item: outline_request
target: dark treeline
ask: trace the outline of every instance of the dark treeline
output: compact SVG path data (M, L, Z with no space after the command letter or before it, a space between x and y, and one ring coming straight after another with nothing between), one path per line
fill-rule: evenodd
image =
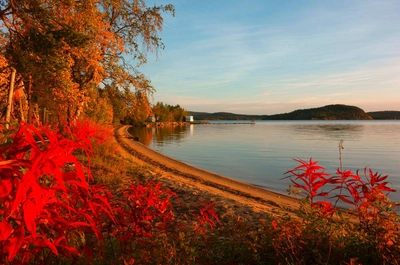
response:
M297 110L289 113L281 114L266 116L262 119L267 120L370 120L373 118L367 114L361 109L357 107L353 106L343 105L338 104L336 105L330 105L322 107L316 108Z
M195 120L361 120L384 119L400 119L400 111L385 111L371 112L367 113L363 110L355 106L337 104L335 105L328 105L323 107L297 110L289 113L270 115L249 115L229 113L225 112L211 113L190 111L190 114L193 115Z
M370 112L366 113L368 114L374 119L378 119L376 120L383 119L400 119L400 111L378 111L374 112Z
M259 115L253 115L237 114L225 112L210 113L190 111L189 113L193 116L195 120L260 120L265 116Z

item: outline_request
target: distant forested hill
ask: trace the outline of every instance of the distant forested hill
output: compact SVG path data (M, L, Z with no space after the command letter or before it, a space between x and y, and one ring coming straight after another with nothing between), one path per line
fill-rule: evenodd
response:
M298 110L288 113L272 115L251 115L237 114L224 112L212 113L189 111L190 115L194 116L194 120L369 120L374 119L358 107L338 104L336 105L330 105L322 107L317 108L305 109Z
M323 107L297 110L289 113L272 115L266 116L262 119L267 120L372 120L373 118L358 107L338 104L336 105L328 105Z
M225 112L210 113L202 112L189 111L190 115L193 116L195 120L260 120L264 117L261 115L253 115L237 114Z
M370 112L366 113L368 114L374 119L399 119L400 121L400 111L378 111L374 112Z

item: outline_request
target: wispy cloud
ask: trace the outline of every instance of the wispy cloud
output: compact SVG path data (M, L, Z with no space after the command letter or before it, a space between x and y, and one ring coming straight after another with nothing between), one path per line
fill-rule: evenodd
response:
M280 79L261 86L269 89L262 92L262 94L270 93L270 89L282 91L288 91L291 93L295 90L306 88L316 89L317 88L329 90L333 89L344 90L352 89L356 91L362 90L366 91L371 89L375 90L397 88L400 86L400 57L382 61L380 60L351 71L330 74L302 76L293 78Z
M190 4L186 1L169 1L176 4L177 18L167 20L168 24L163 35L166 45L159 62L148 65L142 69L150 78L157 90L155 98L159 101L181 105L188 109L199 108L214 110L236 110L241 113L250 112L273 112L272 108L291 110L295 107L335 103L363 104L369 108L373 108L379 104L400 104L399 86L400 79L400 25L397 20L400 7L397 0L350 2L317 2L299 1L290 6L282 3L272 5L269 1L235 1L219 2L198 1Z

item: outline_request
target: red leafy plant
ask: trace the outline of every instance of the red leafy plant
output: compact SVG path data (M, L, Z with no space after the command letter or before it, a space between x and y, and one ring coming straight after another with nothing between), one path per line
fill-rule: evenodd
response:
M202 206L199 210L199 214L193 214L193 216L197 217L199 226L195 229L196 233L202 232L204 236L205 234L206 236L206 231L205 227L207 223L211 230L213 230L217 225L217 223L220 224L220 221L218 216L215 211L215 202L205 201L200 201L201 206Z
M168 232L180 227L175 221L171 199L177 195L168 189L163 189L159 183L149 183L145 185L135 185L131 184L116 195L112 193L103 185L93 185L89 167L85 167L77 158L76 152L85 153L89 162L93 143L100 143L106 141L110 135L109 131L103 130L97 125L87 121L76 121L72 126L63 128L64 136L44 126L37 127L21 122L19 127L10 129L11 134L7 141L0 146L0 254L1 263L16 264L24 264L28 262L45 263L55 255L72 259L85 253L88 263L93 256L93 250L104 254L105 236L116 239L123 253L129 253L121 259L133 263L132 250L138 250L141 241L153 245L151 238L159 231ZM200 228L206 222L214 226L213 219L219 220L214 211L212 203L204 203L205 208L201 209Z
M103 238L99 228L101 224L101 217L105 215L112 219L112 210L107 200L109 193L104 187L97 185L89 185L87 171L73 153L79 149L90 153L89 145L81 138L77 141L69 139L45 127L37 128L21 121L19 128L11 136L11 140L0 146L0 198L1 202L0 215L0 247L2 262L14 260L23 263L37 257L45 247L56 255L61 254L67 256L72 254L81 255L77 249L79 243L74 242L77 231L94 233L98 240ZM84 123L76 122L73 130L81 132L89 129Z
M212 231L219 219L214 209L214 202L200 202L200 207L198 207L199 214L192 214L197 220L196 227L189 226L187 220L175 216L174 211L174 207L171 200L176 198L178 206L180 203L176 193L162 187L160 183L149 182L145 185L139 184L130 184L129 187L121 191L121 196L114 196L111 203L114 211L117 222L110 225L108 232L111 238L115 238L118 243L120 254L113 260L128 260L133 259L140 263L153 263L162 264L174 260L178 263L185 262L185 257L191 259L197 255L187 250L192 248L198 238L197 236L200 232L206 235L209 227Z
M375 173L370 169L364 168L364 179L359 174L359 170L354 173L350 170L346 170L342 171L338 169L335 177L325 172L325 168L319 165L317 161L309 160L309 162L299 159L294 159L301 164L292 170L287 171L285 174L291 174L288 177L294 185L294 188L302 190L306 195L306 200L309 200L311 208L320 208L322 213L328 213L330 215L337 211L337 207L330 202L325 200L316 201L317 197L328 197L335 198L351 206L358 214L360 224L367 228L368 220L371 220L372 216L378 216L384 213L383 209L389 210L394 210L398 204L390 201L387 194L397 191L388 186L387 180L388 175L383 176L377 172ZM338 191L338 194L332 194L333 191ZM323 191L324 187L329 191ZM325 186L330 184L330 188Z
M350 210L354 212L358 219L356 231L360 231L363 238L362 242L371 242L382 260L390 261L390 257L399 251L400 236L399 215L396 209L399 203L391 202L387 195L396 191L388 186L389 184L386 180L389 176L375 173L370 169L364 168L364 176L360 176L359 171L354 173L350 170L343 170L338 169L335 176L331 176L325 172L325 168L318 165L318 162L311 159L308 162L298 159L301 165L286 173L294 185L294 188L304 191L306 195L305 200L313 211L310 211L318 217L331 217L337 212L339 217L343 222L343 216L336 204L339 200L350 206ZM332 200L336 199L334 206L331 201L325 200L317 201L317 197L328 197ZM353 227L353 223L348 223L349 227ZM329 191L323 191L324 187Z
M364 231L369 231L373 225L383 221L383 219L391 218L397 215L396 208L399 203L391 202L388 196L389 194L397 191L387 186L389 182L385 181L388 177L388 175L381 176L383 175L366 168L364 170L364 179L360 176L357 170L355 174L349 170L341 171L339 168L337 171L336 182L341 185L336 186L334 190L344 189L344 192L342 191L337 195L335 197L351 206L357 212L361 227Z
M291 174L286 178L289 178L294 185L294 189L301 189L306 195L306 199L312 209L320 209L319 213L326 216L331 216L335 210L331 202L325 201L316 201L317 197L325 197L329 196L329 192L323 190L326 184L337 184L338 182L336 178L330 178L329 174L325 172L325 168L319 165L318 166L318 161L314 161L311 159L307 162L303 160L299 159L294 159L301 164L292 170L287 171L285 174Z
M171 201L172 197L178 198L175 192L162 188L160 183L149 182L145 186L140 184L136 185L130 183L129 187L122 191L122 196L113 199L113 210L118 221L117 225L119 229L112 229L111 231L118 239L122 244L136 238L152 238L154 229L165 231L168 227L168 224L174 220L173 207Z

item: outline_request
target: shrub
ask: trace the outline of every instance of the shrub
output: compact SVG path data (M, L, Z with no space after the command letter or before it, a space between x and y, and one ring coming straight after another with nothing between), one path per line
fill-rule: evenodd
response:
M231 220L221 225L212 202L200 202L188 219L180 219L175 214L172 199L179 200L174 192L155 182L131 184L111 190L104 185L94 184L90 169L93 145L97 148L110 138L110 131L87 121L77 121L70 127L64 127L61 134L44 126L36 127L22 122L3 133L0 152L0 259L3 264L109 264L113 262L124 264L263 264L400 264L400 234L397 204L390 201L387 195L394 191L387 182L387 178L366 168L362 173L338 169L334 176L330 176L318 162L298 160L300 165L287 173L294 187L293 192L305 194L297 214L276 213L267 220L261 220L259 225L246 222L243 218L233 216ZM339 201L350 206L351 210L348 214L336 205ZM101 150L111 150L107 146ZM84 156L86 164L81 162Z
M212 229L218 221L211 202L204 202L197 217L199 222L196 228L189 229L182 226L175 220L170 199L177 196L174 192L162 188L159 183L140 184L136 185L130 184L116 196L103 185L94 185L89 167L84 166L77 158L78 153L86 155L89 166L93 143L98 144L107 140L109 134L96 125L86 121L76 121L72 126L63 128L63 135L43 126L37 127L21 122L19 127L14 127L4 134L4 142L0 147L0 259L3 264L50 263L101 263L108 264L111 260L132 264L137 260L141 263L150 262L159 264L171 258L171 246L177 245L181 234L196 236L199 231L204 232L207 223ZM164 254L159 257L153 253Z
M302 219L296 220L297 224L291 224L289 228L280 226L281 232L289 238L295 237L297 241L295 249L303 251L307 248L300 243L306 242L307 247L314 245L313 249L318 255L314 253L313 258L324 252L318 245L323 242L328 242L329 250L324 251L329 254L322 260L350 260L356 261L365 264L400 264L400 237L399 216L396 210L398 203L390 202L388 194L396 191L388 186L387 177L374 172L370 169L364 169L364 177L360 176L358 170L355 174L349 170L342 171L338 169L335 176L331 176L325 172L324 168L318 165L317 161L310 161L297 160L301 164L294 169L287 172L288 176L294 185L294 189L299 189L305 193L300 214ZM345 218L342 210L337 207L338 200L349 205L351 210L349 218ZM332 200L336 199L336 203L326 200L316 200L327 197ZM281 220L284 226L288 226L288 221ZM313 245L307 239L312 236ZM289 254L288 256L302 256Z
M105 215L113 219L112 210L108 202L109 193L103 186L89 185L89 172L77 159L73 154L78 149L90 152L88 141L91 129L84 124L78 122L75 128L71 128L76 141L64 137L46 127L37 128L22 121L19 128L14 128L15 132L11 134L11 139L0 147L0 184L1 188L0 197L2 203L0 213L1 218L0 229L0 240L2 262L11 261L23 263L33 259L37 262L44 262L50 254L47 250L51 251L54 255L63 255L69 257L73 254L80 256L78 249L84 242L75 236L80 233L93 233L97 239L102 240L101 227L101 218Z

